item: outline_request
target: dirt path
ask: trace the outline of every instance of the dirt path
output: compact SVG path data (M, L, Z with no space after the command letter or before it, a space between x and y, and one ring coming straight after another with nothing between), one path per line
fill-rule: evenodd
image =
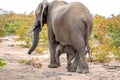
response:
M32 55L28 55L27 53L28 49L26 48L22 48L18 46L15 45L19 43L16 43L14 42L11 37L8 37L8 40L4 41L2 42L4 43L0 43L0 58L3 58L7 63L7 64L0 73L0 80L120 80L120 70L119 65L120 67L120 62L118 62L114 61L115 64L109 63L108 63L104 65L101 63L89 63L90 69L90 73L86 74L82 74L74 73L67 72L66 65L66 59L65 55L62 55L61 60L61 67L54 69L49 68L47 67L49 63L49 51L46 51L42 54L36 54L35 51ZM43 65L42 66L41 68L37 68L32 65L20 64L19 61L22 60L27 60L35 58L39 59L39 63ZM116 68L115 65L116 64L117 64ZM111 67L109 66L110 64L111 66ZM117 67L118 65L118 69Z

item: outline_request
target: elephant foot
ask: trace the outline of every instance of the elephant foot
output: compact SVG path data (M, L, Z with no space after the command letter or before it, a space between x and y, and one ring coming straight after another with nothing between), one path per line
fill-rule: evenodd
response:
M69 67L73 64L69 63L68 62L67 67Z
M58 68L58 64L49 64L48 67L51 68Z
M72 66L68 66L67 68L68 72L76 72L76 68Z
M59 63L56 64L59 66L61 66L61 64Z
M80 68L80 66L77 70L78 73L84 74L89 73L89 68L88 67L86 68Z

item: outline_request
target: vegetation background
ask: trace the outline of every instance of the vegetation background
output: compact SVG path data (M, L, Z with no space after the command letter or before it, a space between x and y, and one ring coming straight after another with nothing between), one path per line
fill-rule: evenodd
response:
M114 14L113 14L109 17L105 17L97 14L93 16L94 20L94 24L92 34L90 40L91 51L93 60L95 61L102 62L108 62L112 60L111 56L112 58L113 56L116 60L120 60L120 15L114 16ZM7 11L0 9L1 14L0 15L0 37L1 39L6 36L11 35L16 35L17 37L16 41L20 41L24 43L19 46L26 47L30 48L32 41L32 32L29 32L32 30L32 26L35 18L34 13L34 12L29 13L31 14L17 14L11 11ZM47 34L47 25L44 25L44 26L41 33L40 34L40 38L39 45L36 50L39 53L43 53L41 52L48 49ZM2 66L6 64L3 59L0 59L0 66Z

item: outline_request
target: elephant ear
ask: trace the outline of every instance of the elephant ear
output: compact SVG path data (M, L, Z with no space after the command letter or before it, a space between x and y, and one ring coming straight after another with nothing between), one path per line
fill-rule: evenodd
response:
M47 0L43 0L42 5L42 11L41 16L42 14L41 19L41 27L47 22L47 18L48 6L48 1Z

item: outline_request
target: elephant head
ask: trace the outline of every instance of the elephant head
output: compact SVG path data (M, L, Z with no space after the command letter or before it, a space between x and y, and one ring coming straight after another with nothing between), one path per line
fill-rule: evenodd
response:
M35 20L33 27L34 41L33 39L32 47L29 49L28 54L30 54L34 51L38 44L39 40L39 32L41 31L42 27L47 21L47 10L48 4L47 0L43 0L43 2L39 4L35 12L36 19Z

